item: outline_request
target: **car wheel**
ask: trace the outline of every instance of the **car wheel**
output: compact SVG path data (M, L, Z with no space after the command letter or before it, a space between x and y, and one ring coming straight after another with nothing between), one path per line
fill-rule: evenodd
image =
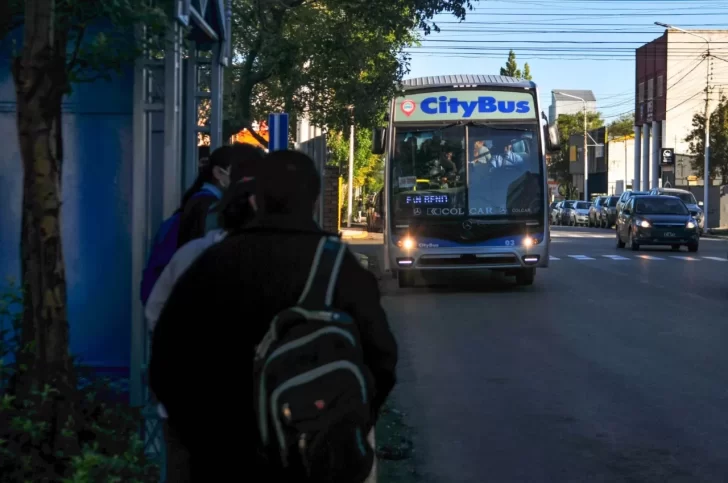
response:
M700 243L696 242L687 245L688 249L689 252L694 253L698 252L699 248L699 244Z
M638 251L640 247L639 244L634 241L632 232L632 228L630 226L629 235L629 245L632 251Z
M516 275L516 281L517 285L522 286L528 286L533 284L535 279L535 275L536 269L534 268L523 268L517 270Z
M616 231L616 245L618 249L620 249L625 248L625 244L621 239L618 231Z

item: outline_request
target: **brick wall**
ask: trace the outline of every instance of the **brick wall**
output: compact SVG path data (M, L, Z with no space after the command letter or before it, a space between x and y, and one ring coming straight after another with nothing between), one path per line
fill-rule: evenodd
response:
M332 167L326 166L324 170L322 182L323 194L322 200L323 206L323 219L321 224L323 229L328 232L337 233L340 231L339 212L340 195L339 184L339 171L337 167Z

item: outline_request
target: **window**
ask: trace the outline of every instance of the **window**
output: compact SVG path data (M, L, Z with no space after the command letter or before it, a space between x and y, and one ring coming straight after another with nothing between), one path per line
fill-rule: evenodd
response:
M657 77L657 84L656 91L657 89L656 97L660 98L663 96L664 88L664 84L663 86L664 81L664 77L661 75Z
M644 83L639 83L638 88L638 102L644 102Z
M647 100L652 100L654 96L654 80L655 79L652 78L648 79L647 90Z

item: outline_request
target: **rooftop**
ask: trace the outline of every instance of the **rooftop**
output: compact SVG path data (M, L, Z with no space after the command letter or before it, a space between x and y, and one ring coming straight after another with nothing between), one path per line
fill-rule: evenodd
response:
M495 75L445 75L441 76L435 76L406 79L402 81L402 85L405 91L433 88L451 87L464 85L482 87L491 87L500 86L507 84L512 87L527 88L535 88L536 84L530 81L505 76Z

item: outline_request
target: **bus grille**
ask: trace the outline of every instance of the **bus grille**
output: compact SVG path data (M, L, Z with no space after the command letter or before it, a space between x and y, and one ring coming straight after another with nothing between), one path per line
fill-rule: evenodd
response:
M507 265L520 265L518 259L514 254L462 254L460 255L424 255L418 259L418 265L422 267L447 266L484 266Z

